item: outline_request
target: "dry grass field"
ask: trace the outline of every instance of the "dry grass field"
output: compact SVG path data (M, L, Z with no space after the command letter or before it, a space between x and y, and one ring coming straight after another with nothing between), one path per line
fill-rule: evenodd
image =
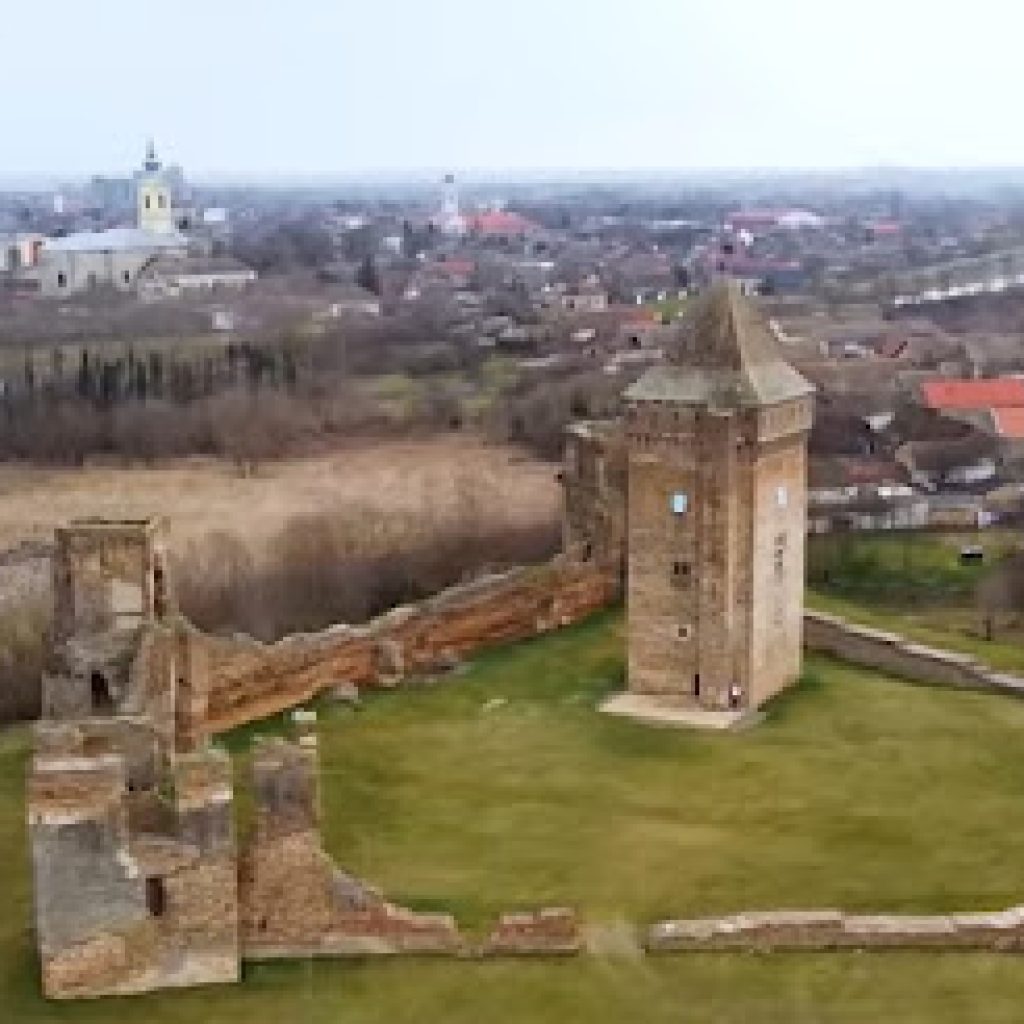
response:
M362 444L328 454L261 464L256 476L242 477L231 463L208 459L185 460L153 468L88 467L83 469L56 469L0 464L0 552L26 541L47 541L56 525L84 516L128 517L162 514L171 519L171 544L176 550L215 531L229 531L244 538L255 551L294 517L328 513L360 517L370 525L395 517L465 515L468 507L512 525L526 526L558 517L561 495L554 467L535 460L516 449L488 445L470 438L442 437L416 441L388 441Z

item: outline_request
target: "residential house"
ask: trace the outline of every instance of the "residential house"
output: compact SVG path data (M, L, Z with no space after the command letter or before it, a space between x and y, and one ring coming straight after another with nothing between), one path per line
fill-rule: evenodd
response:
M256 271L232 257L224 256L199 257L165 252L152 258L139 272L137 282L140 295L147 298L175 297L183 294L219 290L239 290L245 288L257 279Z

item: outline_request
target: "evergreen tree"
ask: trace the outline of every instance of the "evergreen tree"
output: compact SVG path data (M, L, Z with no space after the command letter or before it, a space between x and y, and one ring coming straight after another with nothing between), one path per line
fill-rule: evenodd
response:
M356 276L356 283L379 297L382 289L379 271L373 256L367 255L361 264Z

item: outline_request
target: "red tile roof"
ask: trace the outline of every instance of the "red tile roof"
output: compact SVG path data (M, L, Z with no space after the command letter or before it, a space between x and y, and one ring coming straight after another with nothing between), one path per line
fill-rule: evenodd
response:
M1024 407L1024 380L1010 377L992 379L963 380L959 379L929 381L921 385L925 404L936 410L965 410L1012 407Z
M883 234L890 235L900 233L903 229L902 224L896 221L886 220L867 221L865 228L875 234Z
M511 235L524 234L535 226L526 218L516 213L504 211L494 211L467 216L467 224L470 231L482 234Z
M1014 439L1024 439L1024 407L1005 407L1001 408L992 408L991 413L997 433L1001 436Z

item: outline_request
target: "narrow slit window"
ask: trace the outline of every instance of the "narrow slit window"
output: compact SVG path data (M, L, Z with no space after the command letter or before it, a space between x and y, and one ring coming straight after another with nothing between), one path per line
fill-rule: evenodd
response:
M147 909L151 917L161 917L165 915L167 902L165 882L163 878L157 877L146 878L145 888Z

